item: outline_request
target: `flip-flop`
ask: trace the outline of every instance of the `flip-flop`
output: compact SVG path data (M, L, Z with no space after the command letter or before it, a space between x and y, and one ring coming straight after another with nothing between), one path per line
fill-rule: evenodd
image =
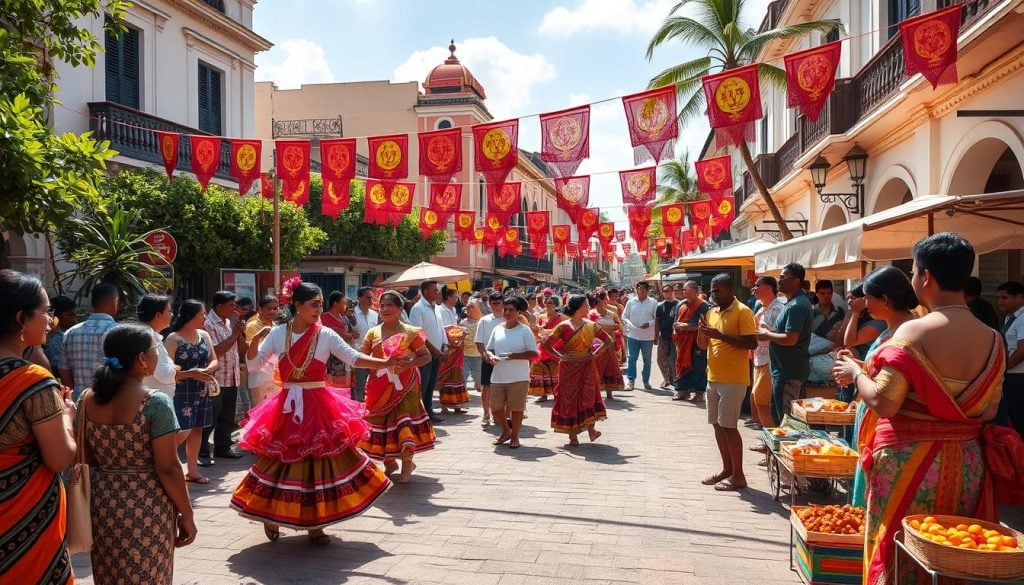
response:
M747 488L747 484L739 485L731 483L727 478L715 484L714 489L717 491L735 491Z
M186 482L192 483L203 484L209 484L210 482L209 478L205 476L201 475L197 477L194 477L187 475L185 477Z
M501 445L507 442L511 439L511 435L503 435L496 438L493 442L492 440L492 445L496 446Z
M723 473L719 473L704 479L701 482L702 485L715 485L727 478L728 474Z

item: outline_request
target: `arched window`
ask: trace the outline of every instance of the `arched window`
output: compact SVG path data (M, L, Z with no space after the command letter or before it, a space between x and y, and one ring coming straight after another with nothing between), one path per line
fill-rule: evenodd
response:
M453 121L447 118L441 118L436 124L435 129L441 130L442 129L448 129L453 127Z

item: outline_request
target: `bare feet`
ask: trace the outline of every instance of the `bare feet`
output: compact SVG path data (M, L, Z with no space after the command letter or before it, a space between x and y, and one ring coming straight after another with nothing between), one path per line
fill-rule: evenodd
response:
M570 446L579 446L579 442L576 434L572 434L574 435L570 435L569 447Z
M517 437L512 437L509 443L509 447L512 449L518 449L520 446L519 438Z
M588 429L589 441L594 442L603 434L600 432L595 429L591 428L592 429Z
M741 477L739 478L731 477L716 483L714 489L717 491L733 491L746 488L747 484L745 478Z
M322 546L329 545L331 541L331 537L325 534L321 528L316 530L310 530L308 533L309 538L314 545Z
M484 417L481 422L481 426L482 428L486 428L490 426L491 425L491 421L489 417Z
M496 446L503 444L507 442L511 439L511 432L504 432L491 443Z
M396 483L402 484L406 484L411 481L412 473L416 469L416 465L410 460L404 460L402 466L401 474Z
M393 459L386 459L384 465L384 471L386 475L390 476L398 470L398 463Z
M274 524L265 523L263 525L265 534L269 541L274 542L278 540L280 536L280 527Z

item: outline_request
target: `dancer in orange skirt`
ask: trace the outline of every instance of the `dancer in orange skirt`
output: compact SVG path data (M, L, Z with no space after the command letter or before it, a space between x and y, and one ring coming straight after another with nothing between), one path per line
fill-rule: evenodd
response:
M353 517L365 511L391 486L390 480L356 444L370 435L362 416L362 405L346 397L341 390L325 385L327 356L334 356L351 366L372 369L388 367L408 367L413 362L405 358L378 359L361 354L346 344L338 334L320 324L320 316L323 311L323 296L318 286L292 281L286 283L286 290L290 287L292 322L272 328L263 328L255 337L247 353L250 371L267 367L275 358L283 389L249 412L241 446L259 456L232 496L230 505L243 516L263 522L267 538L275 542L280 536L280 526L307 531L314 544L327 545L331 539L322 531L327 526Z
M570 446L579 445L577 435L585 429L592 442L602 435L595 428L595 423L607 417L607 411L601 397L601 388L595 363L602 355L609 354L614 355L614 340L593 322L584 318L589 309L587 297L580 295L571 295L563 311L570 319L559 324L544 343L545 349L559 360L558 381L551 416L551 425L555 432L570 434ZM595 349L594 344L599 338L602 343Z
M397 470L396 458L403 461L399 483L408 483L415 466L412 460L414 453L433 449L436 440L433 427L423 406L420 394L421 382L418 367L429 362L431 358L422 329L405 324L400 321L404 299L397 291L388 291L382 294L379 301L381 324L370 329L363 342L362 351L382 359L395 359L388 356L409 360L405 367L377 371L368 378L366 388L366 421L370 426L370 434L359 445L372 459L385 461L385 474L390 475Z
M442 406L442 413L446 413L449 407L454 409L455 414L462 414L466 412L462 407L471 400L465 384L464 369L464 344L466 336L466 330L458 325L449 325L444 328L448 344L448 353L446 357L441 363L437 379L436 387L439 392L439 401Z
M537 396L536 403L544 402L553 394L558 381L558 360L543 348L543 344L556 326L569 318L558 311L558 301L554 296L544 298L544 307L546 312L538 317L536 330L539 350L539 355L531 364L529 395Z
M614 336L621 328L618 314L609 306L608 293L601 289L597 289L593 295L589 295L588 299L591 310L588 318L596 323L601 330L608 334L614 343ZM613 391L622 391L626 389L619 363L618 356L615 351L610 351L596 359L596 364L602 388L606 394L606 400L614 400Z

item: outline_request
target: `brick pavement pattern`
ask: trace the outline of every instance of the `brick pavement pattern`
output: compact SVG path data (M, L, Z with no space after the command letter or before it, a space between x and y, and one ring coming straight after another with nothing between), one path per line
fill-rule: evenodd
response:
M449 415L437 427L438 449L416 457L418 468L411 484L397 485L362 516L327 529L335 541L328 547L313 546L304 534L283 529L280 541L268 543L260 525L242 518L227 507L231 494L253 458L206 467L210 485L189 484L199 531L195 544L176 551L174 583L200 585L301 583L363 585L471 584L476 585L621 584L722 585L754 582L766 585L800 583L789 567L788 510L771 499L764 470L755 465L761 456L746 451L747 491L717 492L699 481L719 471L720 461L703 406L671 401L668 390L621 392L609 405L609 419L598 426L604 435L597 441L569 450L566 437L549 431L550 403L528 406L520 450L491 446L492 432L481 430L478 394L467 415ZM77 583L92 584L87 555L74 556ZM742 427L746 447L756 433Z

